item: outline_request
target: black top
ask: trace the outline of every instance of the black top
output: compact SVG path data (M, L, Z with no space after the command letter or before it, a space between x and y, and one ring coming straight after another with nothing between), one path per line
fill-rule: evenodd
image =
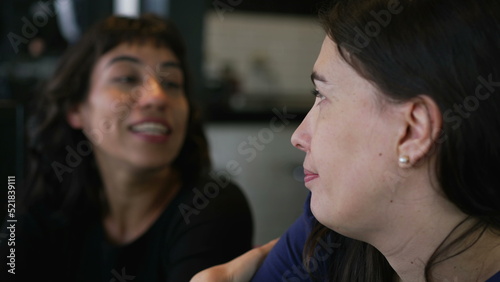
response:
M188 281L195 274L205 268L228 261L251 248L253 231L251 214L248 203L239 188L232 184L222 187L208 181L203 185L182 189L157 220L143 235L129 244L116 246L108 242L100 220L83 220L78 224L68 224L58 222L58 218L53 216L49 220L45 208L41 207L35 212L18 217L16 225L15 266L15 276L7 271L12 268L7 265L11 247L7 246L7 240L0 239L0 281L90 281L94 282L132 281L136 282L173 281L177 282ZM8 225L2 228L2 233L10 235Z

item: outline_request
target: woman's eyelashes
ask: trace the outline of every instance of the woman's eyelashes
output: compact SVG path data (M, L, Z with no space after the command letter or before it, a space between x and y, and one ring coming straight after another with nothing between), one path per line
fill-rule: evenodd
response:
M177 90L181 89L182 85L182 84L176 81L161 79L160 77L160 83L163 89L170 90Z
M321 101L325 99L325 96L322 95L319 91L320 90L315 89L314 88L311 92L313 96L314 96Z
M120 75L113 78L113 82L116 82L121 84L125 84L129 85L136 84L140 81L140 78L138 76L134 75Z
M120 75L113 77L112 81L121 85L128 86L132 86L132 87L144 85L148 83L148 77L144 77L137 75ZM169 90L177 90L182 88L182 83L174 80L173 81L171 77L167 78L157 77L155 79L162 89Z

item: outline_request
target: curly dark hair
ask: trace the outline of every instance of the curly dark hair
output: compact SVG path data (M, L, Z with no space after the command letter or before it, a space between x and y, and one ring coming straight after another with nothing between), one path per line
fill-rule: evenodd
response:
M96 24L86 32L79 42L69 48L62 57L53 77L48 81L33 107L34 111L27 127L29 156L28 167L27 192L25 196L25 207L36 201L42 200L60 213L67 216L72 214L99 210L100 200L101 181L91 148L91 144L81 130L75 130L67 122L66 117L67 111L87 98L92 70L99 58L109 51L122 43L149 44L170 49L178 59L184 75L184 88L190 109L188 120L185 142L173 165L179 172L185 187L195 182L211 168L207 142L201 123L201 111L192 102L191 82L186 59L186 48L182 36L172 21L150 14L146 14L136 18L129 18L118 16L111 16Z

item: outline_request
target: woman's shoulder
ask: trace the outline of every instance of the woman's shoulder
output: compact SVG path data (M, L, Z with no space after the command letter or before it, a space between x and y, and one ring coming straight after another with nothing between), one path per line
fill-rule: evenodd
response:
M185 218L189 215L202 215L209 216L213 215L222 216L238 216L250 214L250 207L247 199L241 188L229 178L215 173L212 173L202 178L195 184L186 184L184 188L184 194L181 201L178 204L178 209ZM185 220L189 222L191 220Z
M164 259L177 266L173 272L184 268L183 272L196 270L190 277L199 271L208 267L225 262L249 250L252 245L253 224L252 215L248 202L240 187L229 179L219 179L209 176L193 185L185 184L183 190L165 212L158 225L162 229L159 229Z

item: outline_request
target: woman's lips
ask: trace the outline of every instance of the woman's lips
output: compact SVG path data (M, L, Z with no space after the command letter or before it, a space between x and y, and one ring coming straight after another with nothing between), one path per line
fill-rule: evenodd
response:
M131 133L143 140L148 142L155 143L162 143L168 141L171 131L171 129L167 122L161 119L152 118L148 118L135 123L128 127Z
M307 183L319 177L319 175L310 171L306 169L304 169L304 182Z
M159 135L141 132L132 132L135 136L145 141L152 143L163 143L168 141L170 136L171 135Z

